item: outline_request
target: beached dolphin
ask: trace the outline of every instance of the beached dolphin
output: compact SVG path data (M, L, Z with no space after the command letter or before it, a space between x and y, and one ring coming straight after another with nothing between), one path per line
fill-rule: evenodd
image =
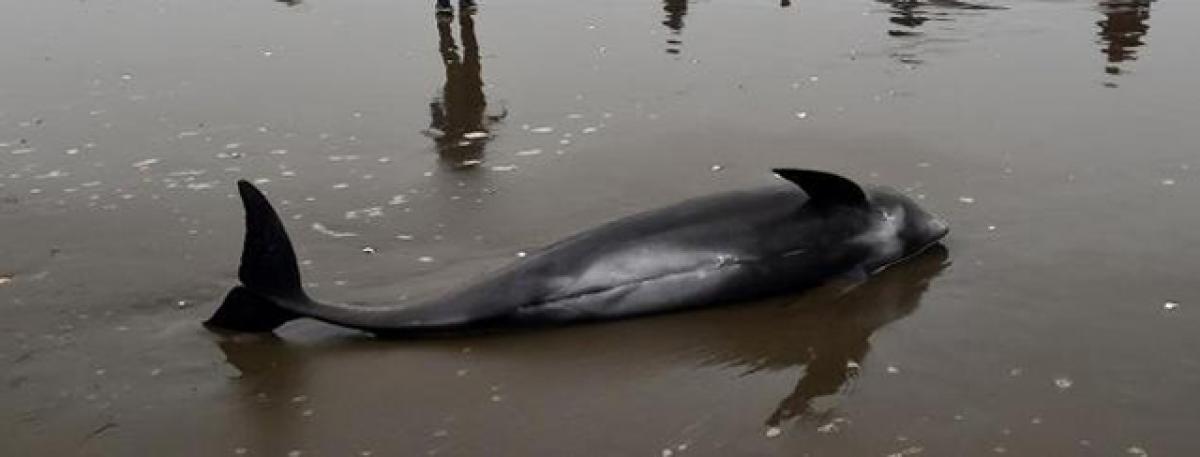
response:
M246 180L238 183L246 215L246 233L239 272L240 285L232 289L214 315L204 324L213 329L266 333L291 320L307 317L383 335L405 335L499 323L554 323L613 319L751 299L806 289L839 277L863 278L936 244L948 231L948 225L896 190L884 187L865 190L846 178L817 170L774 169L775 174L793 184L717 194L626 217L564 239L522 259L475 284L427 302L389 306L373 306L317 302L304 292L295 254L281 221L264 196Z

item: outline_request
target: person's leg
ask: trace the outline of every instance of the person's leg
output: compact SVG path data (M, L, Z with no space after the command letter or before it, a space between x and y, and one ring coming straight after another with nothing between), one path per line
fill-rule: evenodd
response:
M474 11L477 6L475 0L459 0L459 6L460 10L465 11Z

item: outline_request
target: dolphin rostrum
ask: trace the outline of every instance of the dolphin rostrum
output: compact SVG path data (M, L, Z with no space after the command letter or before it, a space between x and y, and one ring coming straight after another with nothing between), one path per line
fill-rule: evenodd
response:
M238 184L246 215L246 233L238 276L242 284L233 288L206 324L209 328L247 332L268 332L293 319L308 317L381 335L403 335L500 323L551 323L612 319L746 300L802 290L842 276L861 278L929 248L948 233L948 225L893 188L882 187L866 189L843 177L818 170L774 169L775 174L792 184L715 194L619 219L561 240L468 287L423 303L388 306L373 306L318 302L304 292L293 247L275 210L252 184L240 180Z

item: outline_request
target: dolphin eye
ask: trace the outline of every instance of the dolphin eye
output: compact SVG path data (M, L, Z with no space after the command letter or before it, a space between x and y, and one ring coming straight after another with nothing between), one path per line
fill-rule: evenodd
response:
M893 207L895 208L881 210L882 214L882 222L892 225L897 225L902 224L906 213L904 207Z

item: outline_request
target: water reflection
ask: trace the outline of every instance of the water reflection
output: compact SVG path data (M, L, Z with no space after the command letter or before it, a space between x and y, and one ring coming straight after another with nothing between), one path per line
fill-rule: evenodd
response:
M489 114L481 73L480 52L475 32L474 14L464 9L458 17L462 53L454 38L452 28L454 17L447 14L436 15L436 23L439 39L439 51L445 71L445 81L441 93L435 96L430 103L430 126L427 132L434 140L437 149L443 159L455 164L481 160L492 135L492 126L503 119L507 113Z
M839 395L863 369L873 333L915 311L931 281L947 267L947 250L939 245L848 290L830 285L793 297L599 325L577 325L554 332L549 329L513 329L418 340L397 341L368 338L358 333L326 326L316 332L333 332L307 344L270 339L221 340L218 344L227 361L243 374L238 387L250 401L243 406L252 426L261 428L261 445L274 449L302 430L294 420L281 418L295 412L288 400L298 395L336 395L345 388L356 388L357 396L368 398L394 396L400 382L412 376L412 362L443 365L461 354L461 348L473 346L505 366L523 367L525 374L554 380L528 387L532 391L572 386L581 390L602 389L608 381L597 376L652 380L679 366L664 362L664 354L677 361L684 354L684 365L726 367L744 376L762 372L803 371L793 390L784 395L765 422L772 427L797 417L824 421L832 410L815 405L823 398ZM341 381L348 372L373 372L372 378ZM405 397L407 407L423 403L420 397ZM436 402L421 407L447 407ZM566 368L587 366L586 371Z
M889 22L892 26L887 31L889 36L904 38L913 38L923 36L925 32L921 30L922 26L931 21L938 22L949 22L955 20L956 16L973 11L1003 10L1008 8L978 3L972 3L956 0L875 0L881 3L889 5ZM917 52L911 49L920 46L921 42L910 43L909 49L896 51L892 54L903 63L914 64L924 63Z
M1143 40L1149 29L1148 22L1152 0L1102 0L1099 5L1099 9L1104 16L1103 20L1096 22L1099 27L1099 42L1107 59L1106 73L1114 75L1120 74L1122 70L1117 64L1136 59L1136 48L1145 44Z
M302 429L306 418L302 410L297 415L296 407L302 407L307 398L306 381L309 377L308 366L302 359L303 353L286 349L287 343L271 335L265 336L243 336L221 341L217 344L230 364L247 375L236 387L249 401L235 404L239 414L252 429L255 440L251 443L259 455L287 455L295 446L297 430Z
M669 54L679 54L682 50L683 43L681 37L684 26L685 26L684 19L688 12L690 0L663 0L663 10L665 13L665 17L661 24L667 27L670 35L666 40L667 45L665 50ZM791 0L780 0L780 8L787 8L791 6Z
M739 367L747 372L774 371L803 367L803 373L792 392L785 396L766 421L768 425L775 426L795 417L823 419L827 412L814 408L814 400L840 393L859 373L869 350L871 335L881 328L912 313L917 307L930 282L948 266L946 249L939 245L904 263L897 265L839 297L836 289L829 288L802 296L800 300L774 312L736 315L712 329L721 333L705 335L704 344L709 352L706 364Z
M669 29L672 36L667 39L667 45L666 52L670 54L677 54L681 52L682 41L680 36L684 27L684 19L688 10L688 0L664 0L663 7L666 17L661 23Z

